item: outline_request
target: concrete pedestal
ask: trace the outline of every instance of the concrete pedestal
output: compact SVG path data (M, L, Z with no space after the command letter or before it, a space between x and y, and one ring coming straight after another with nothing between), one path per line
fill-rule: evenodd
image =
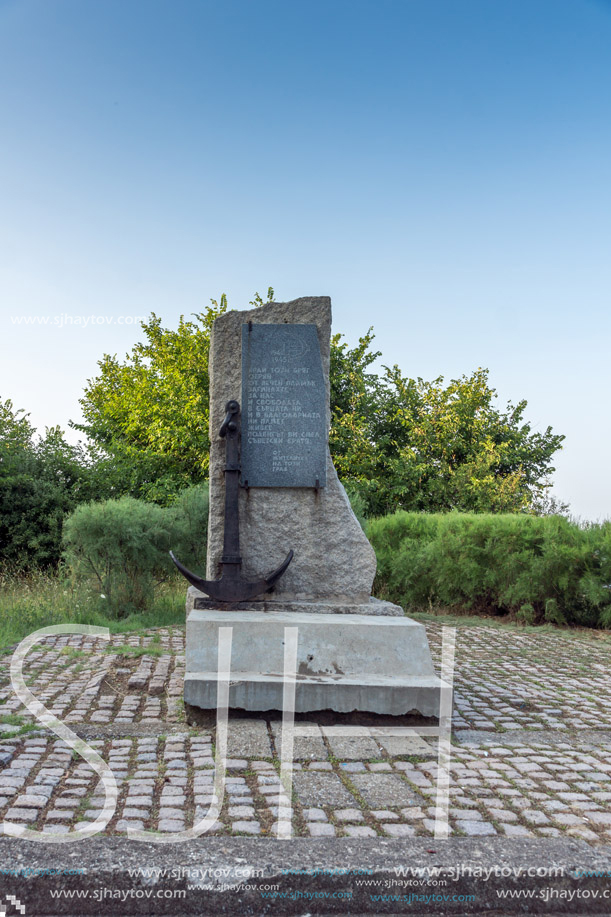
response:
M424 626L410 619L391 614L333 613L282 610L278 602L272 610L227 610L194 608L187 614L185 702L205 710L216 707L217 687L218 634L219 627L233 627L229 707L253 711L282 710L283 703L285 627L298 628L295 712L330 710L341 712L364 711L389 715L416 713L426 717L439 716L440 680L435 674Z

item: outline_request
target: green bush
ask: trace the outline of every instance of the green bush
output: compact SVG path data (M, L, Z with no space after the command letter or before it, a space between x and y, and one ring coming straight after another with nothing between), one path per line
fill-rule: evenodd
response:
M194 569L205 567L209 506L209 488L207 483L202 483L181 491L172 506L164 508L164 512L169 520L174 538L172 548L178 558L187 566Z
M3 574L56 567L61 555L61 531L64 517L80 503L100 496L101 483L84 449L67 443L59 427L48 428L44 437L37 437L27 415L23 411L15 409L10 399L0 400L0 568Z
M360 493L352 486L348 485L345 488L352 510L363 530L365 530L367 523L366 516L367 506L366 501Z
M135 611L142 611L151 605L157 587L175 573L168 551L172 548L187 565L202 566L205 554L208 508L208 491L204 484L185 490L171 506L166 507L129 497L81 505L65 520L63 535L66 561L76 581L87 585L91 593L97 593L101 606L116 617L124 617Z
M583 528L561 516L541 517L511 514L424 514L399 512L391 516L370 520L366 530L378 557L377 594L413 610L443 607L462 612L489 614L514 614L521 620L609 627L611 623L611 523L593 524Z

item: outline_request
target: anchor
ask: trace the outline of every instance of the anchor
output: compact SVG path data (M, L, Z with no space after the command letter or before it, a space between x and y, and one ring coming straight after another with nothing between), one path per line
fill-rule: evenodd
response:
M222 572L219 580L205 580L193 573L180 563L171 550L170 555L177 568L191 584L214 600L222 602L235 602L246 601L271 590L274 585L288 567L294 555L293 549L289 551L283 563L275 570L260 580L251 581L242 576L239 537L239 516L238 507L240 464L239 442L240 430L240 405L236 400L232 400L226 403L226 415L219 433L226 443L225 486L224 547L221 559Z

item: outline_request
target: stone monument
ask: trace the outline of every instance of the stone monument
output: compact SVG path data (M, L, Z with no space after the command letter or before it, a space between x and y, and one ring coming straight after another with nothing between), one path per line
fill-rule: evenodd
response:
M218 629L233 626L230 693L230 708L259 711L282 709L285 626L298 627L295 709L299 712L326 710L400 715L414 712L426 716L438 716L440 682L435 674L424 627L404 616L401 608L370 596L377 562L335 471L328 448L331 305L329 297L306 297L285 303L270 303L249 311L224 313L213 324L210 355L210 508L206 582L181 569L208 594L191 585L187 600L185 704L209 710L216 706ZM239 583L259 588L257 597L240 600ZM218 581L224 582L223 600L218 601ZM235 533L231 528L232 506L235 510Z

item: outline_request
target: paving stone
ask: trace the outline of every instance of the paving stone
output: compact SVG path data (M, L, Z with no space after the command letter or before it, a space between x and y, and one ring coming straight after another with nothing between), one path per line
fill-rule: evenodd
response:
M598 840L598 835L591 830L585 827L572 827L567 830L567 834L573 837L578 837L588 841L594 841Z
M176 795L166 795L165 791L163 791L160 798L160 804L162 807L166 806L173 807L177 807L184 806L186 802L186 797L184 794Z
M378 730L372 728L372 734L385 751L392 757L403 755L418 756L434 756L436 753L435 749L421 737L417 735L396 737L379 734Z
M251 795L251 791L249 787L244 785L227 784L231 787L231 796L247 796Z
M146 806L148 807L152 806L153 800L153 795L128 795L126 802L126 804L138 807Z
M40 809L45 807L48 803L48 797L44 795L24 794L16 799L14 805L17 807L28 807Z
M416 832L415 828L411 825L388 823L383 823L381 826L387 834L393 837L408 837L415 836Z
M491 835L495 835L496 832L492 824L483 821L461 820L457 820L456 823L458 828L468 836Z
M24 822L32 822L37 820L38 816L38 810L34 808L18 807L12 807L7 810L5 817L5 821Z
M594 811L585 811L584 815L587 819L596 824L603 825L611 825L611 813L600 812Z
M255 809L250 806L230 806L228 809L228 815L230 818L249 819L255 817Z
M164 818L159 819L158 826L158 830L162 832L178 832L184 830L184 821L174 818Z
M325 762L328 758L328 751L323 739L320 727L314 722L301 721L295 725L300 728L307 728L311 734L304 736L293 736L293 756L295 760ZM277 754L280 758L282 743L282 727L280 721L272 721L271 727Z
M304 818L308 821L328 821L327 816L323 810L318 808L307 808L303 810Z
M498 809L490 808L488 810L490 817L496 821L499 821L505 823L518 821L518 817L515 813L505 809Z
M335 836L336 832L334 827L329 824L325 824L317 822L308 823L308 828L309 832L312 837L326 837Z
M382 809L384 810L372 810L371 815L375 818L382 821L387 821L398 820L399 816L391 811ZM402 810L405 811L411 811L409 810Z
M335 810L334 815L335 819L339 821L347 821L351 822L363 820L363 815L361 811L357 809L352 808L350 809L341 809Z
M75 814L75 810L57 809L53 809L48 812L46 816L46 820L53 820L72 821Z
M70 810L74 810L79 801L72 797L60 797L55 800L55 807L59 809L65 808Z
M322 731L326 738L333 754L337 759L345 761L363 761L373 758L378 758L381 756L380 749L376 741L369 737L365 736L353 735L339 736L327 734L325 727L322 727Z
M127 819L123 818L123 819L118 820L115 826L115 830L122 833L131 830L136 830L140 831L144 830L144 822L134 819Z
M501 827L505 835L509 837L533 837L533 833L524 826L511 824L503 824Z
M474 820L479 821L484 819L479 811L472 809L458 809L450 806L449 812L450 816L458 819L467 820ZM433 815L435 814L434 810L427 813Z
M25 782L25 778L19 777L14 777L0 776L0 792L9 792L13 789L19 789Z
M261 827L259 823L255 821L236 821L232 823L232 831L254 835L261 835Z
M266 721L262 719L233 719L229 719L227 753L230 758L268 757L272 755L272 750Z
M133 818L137 819L148 818L149 813L146 809L142 809L130 807L125 807L122 814L124 818L128 819Z
M343 829L346 835L352 837L373 837L377 836L375 831L371 828L367 826L347 826Z
M282 820L291 819L293 815L293 811L292 807L284 806L271 806L270 810L274 817Z
M382 806L406 806L421 801L414 792L398 775L378 774L362 774L351 775L351 781L355 788L369 806L378 808Z
M294 774L293 785L298 798L303 805L310 806L325 805L349 807L354 801L353 797L344 786L336 774L318 773L309 770Z
M184 812L182 808L161 805L159 811L159 817L163 819L184 819Z
M568 642L566 635L516 632L484 625L458 630L459 663L455 675L455 725L463 731L452 751L451 805L457 821L485 824L488 817L505 836L546 838L568 836L596 843L611 839L611 755L605 741L611 727L610 645L581 634ZM30 654L24 668L37 696L59 715L72 722L104 721L127 725L141 721L155 726L178 716L184 669L184 631L161 628L143 635L113 636L113 644L145 645L158 632L167 656L143 658L135 667L116 665L120 658L99 651L89 636L49 637L44 642L49 651ZM167 770L161 808L180 812L179 831L183 828L186 801L193 794L199 811L205 813L213 797L212 781L195 783L199 776L212 777L212 729L191 737L175 721L165 741L152 737L95 739L90 742L109 761L120 782L127 777L133 751L137 761L126 783L128 795L120 811L152 812L158 771L157 751L163 752ZM85 762L75 762L65 742L39 736L0 743L0 806L40 813L50 800L49 827L67 832L74 817L96 819L105 796L99 784L85 812L78 794L87 794L96 775ZM372 742L379 751L340 754L342 777L356 787L357 779L402 776L415 804L402 805L392 798L379 803L368 802L378 823L398 824L397 806L412 829L433 833L436 786L436 745L417 736L392 737L374 728L364 737L349 729L327 741L349 742L353 752L359 741ZM311 735L294 739L306 768L292 776L327 777L327 799L314 793L304 802L306 823L329 826L323 806L338 810L360 807L334 772L320 728L314 727ZM225 806L254 809L252 790L239 774L247 768L274 779L268 731L264 720L245 720L243 733L258 733L270 750L256 754L238 746L229 749L231 774L243 783L226 785ZM110 671L130 677L148 667L146 682L154 692L167 685L167 693L144 698L134 691L125 698L110 693L101 680ZM86 650L89 669L74 679L58 668L66 661L60 650L67 645ZM275 785L257 785L257 790L276 811L289 807L289 800L276 778ZM405 739L418 743L423 762L378 760L385 754L396 756ZM434 656L440 652L441 625L433 622L426 626ZM0 688L5 712L20 712L20 706L7 687ZM370 826L343 823L337 834L358 837ZM215 833L240 832L230 821L227 826L218 825ZM307 819L307 806L323 817ZM488 730L489 739L466 730ZM499 725L514 732L493 735ZM338 787L342 799L328 799ZM418 755L414 744L402 751ZM33 797L29 805L20 805L24 796ZM45 804L33 805L34 798L42 797ZM54 801L60 781L63 794ZM241 819L252 827L257 819ZM278 739L279 720L272 726ZM130 821L148 823L145 817Z
M532 809L524 809L521 813L522 817L531 824L539 826L549 824L549 818L542 812ZM555 817L556 821L557 817Z

